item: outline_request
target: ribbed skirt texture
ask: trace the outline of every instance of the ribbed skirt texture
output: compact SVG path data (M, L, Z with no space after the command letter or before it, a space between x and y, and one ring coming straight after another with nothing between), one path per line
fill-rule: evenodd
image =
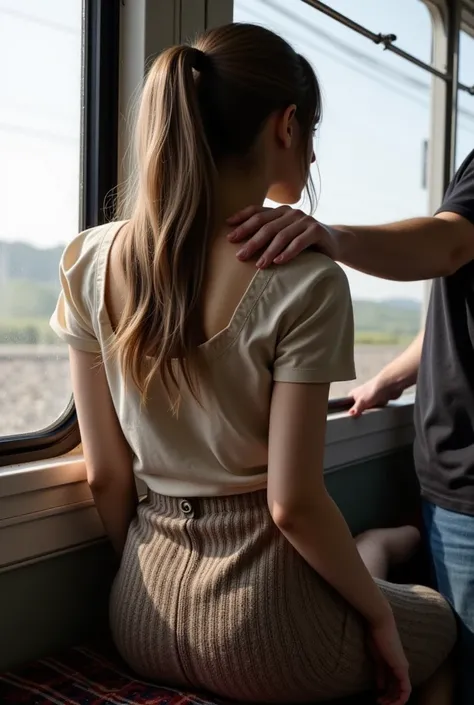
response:
M373 688L373 666L366 649L365 627L359 615L307 564L273 524L264 491L231 497L198 499L173 498L152 494L140 504L137 517L130 528L122 562L112 589L110 611L112 634L123 657L140 676L173 686L200 689L242 702L287 702L324 701ZM411 669L412 684L420 684L434 672L450 651L456 639L456 624L449 605L436 593L426 587L399 585L378 581L393 609Z

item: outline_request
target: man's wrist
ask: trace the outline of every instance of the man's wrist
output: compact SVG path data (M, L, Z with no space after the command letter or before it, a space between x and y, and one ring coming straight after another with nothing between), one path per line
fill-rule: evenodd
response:
M387 368L382 370L376 378L378 388L386 394L392 399L397 399L404 391L410 385L406 383L405 379L398 374L394 373L394 371L389 368Z
M332 226L321 224L325 231L325 236L324 240L325 244L326 254L336 261L342 262L346 262L348 254L354 245L353 241L355 237L354 233L348 228L341 226Z

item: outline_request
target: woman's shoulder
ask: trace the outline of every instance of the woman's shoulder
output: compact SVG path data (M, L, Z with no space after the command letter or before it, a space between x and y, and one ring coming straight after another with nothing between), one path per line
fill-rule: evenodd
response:
M108 248L108 242L113 240L114 233L118 232L124 221L115 221L106 224L97 226L84 230L69 241L63 252L60 263L60 277L63 290L67 289L74 300L81 301L86 308L91 309L95 306L98 283L103 279L100 269L106 266Z
M274 363L274 380L284 382L327 383L355 378L353 357L354 329L352 305L348 282L344 270L335 262L325 255L315 252L304 252L274 273L275 286L273 290L276 294L272 300L272 306L280 313L277 319L278 341Z
M350 292L347 277L341 266L329 257L316 251L306 250L291 261L283 265L274 265L275 278L286 291L291 298L299 298L307 292L312 293L317 289L331 291L336 295L340 294L344 295Z
M81 232L72 238L67 244L64 249L61 260L61 269L67 271L79 264L85 265L93 263L96 259L109 234L117 229L122 225L124 221L115 221L106 224L92 227Z

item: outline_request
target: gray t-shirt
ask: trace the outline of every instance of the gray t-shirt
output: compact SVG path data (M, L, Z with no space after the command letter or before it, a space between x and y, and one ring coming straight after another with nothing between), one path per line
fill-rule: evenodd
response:
M474 261L470 261L451 276L434 280L427 319L421 363L418 376L415 415L416 438L415 445L415 462L423 497L446 509L474 515ZM461 166L450 184L439 212L450 212L458 214L474 223L474 151L472 151Z

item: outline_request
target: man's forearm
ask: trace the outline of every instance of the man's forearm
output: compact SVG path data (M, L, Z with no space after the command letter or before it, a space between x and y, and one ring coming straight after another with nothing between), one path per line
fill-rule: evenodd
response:
M421 358L424 335L423 328L407 349L384 368L377 376L383 387L392 390L395 396L399 394L416 383Z
M430 279L450 275L465 263L474 257L474 232L470 232L473 226L463 219L451 220L440 217L429 217L407 220L381 226L335 226L331 228L334 251L330 253L337 260L351 267L368 274L387 279L402 281L412 281Z

